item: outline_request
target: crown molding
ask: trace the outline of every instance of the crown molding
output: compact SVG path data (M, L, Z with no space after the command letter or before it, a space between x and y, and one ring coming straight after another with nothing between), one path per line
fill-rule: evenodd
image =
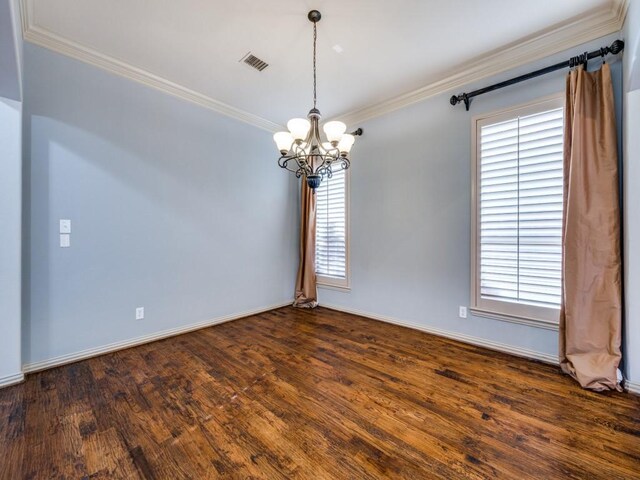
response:
M270 132L280 131L284 128L278 124L222 102L157 75L107 55L58 35L44 28L34 24L33 0L21 0L22 22L24 40L115 74L129 79L227 116Z
M550 28L477 58L461 67L451 70L436 81L417 89L372 105L336 116L349 125L354 125L422 101L434 96L527 64L621 30L623 26L630 0L611 0L610 7L591 12ZM248 112L244 111L149 72L58 35L34 23L34 0L21 0L23 36L26 41L76 59L140 83L265 130L274 132L284 129L281 125Z
M364 108L351 111L335 116L349 125L355 125L422 101L439 94L463 87L472 83L533 62L604 36L620 31L623 26L630 0L612 0L610 8L601 9L581 16L564 23L549 28L480 57L443 75L441 79L417 89Z
M17 100L22 101L23 99L23 63L22 58L23 58L20 35L21 29L21 17L20 13L21 9L20 4L18 0L9 0L9 12L11 19L13 43L14 43L14 51L18 80L18 96Z

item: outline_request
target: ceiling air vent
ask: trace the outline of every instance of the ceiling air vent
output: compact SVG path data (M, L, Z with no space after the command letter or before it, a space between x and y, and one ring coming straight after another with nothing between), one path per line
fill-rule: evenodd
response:
M255 56L249 52L243 57L240 61L259 71L263 71L264 69L268 67L268 63Z

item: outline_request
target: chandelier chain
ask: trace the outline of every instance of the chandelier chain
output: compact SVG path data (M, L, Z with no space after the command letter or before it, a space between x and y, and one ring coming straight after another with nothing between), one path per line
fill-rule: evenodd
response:
M315 110L317 101L317 96L316 73L316 54L317 32L317 23L313 22L314 33L313 40L313 104Z

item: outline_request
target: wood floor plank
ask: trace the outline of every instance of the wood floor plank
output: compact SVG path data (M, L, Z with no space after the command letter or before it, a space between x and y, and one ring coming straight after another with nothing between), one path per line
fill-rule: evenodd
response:
M27 376L25 383L0 390L0 479L227 479L244 478L285 479L395 478L472 479L583 479L587 478L640 479L640 397L621 393L598 394L583 390L555 367L364 318L321 308L311 310L284 308Z

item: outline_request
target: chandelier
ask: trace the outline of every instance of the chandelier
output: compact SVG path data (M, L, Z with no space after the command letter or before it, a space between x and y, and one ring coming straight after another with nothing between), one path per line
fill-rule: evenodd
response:
M313 24L313 107L309 112L306 118L293 118L287 124L288 131L275 133L273 137L281 156L278 161L279 166L295 173L297 178L304 176L309 187L315 191L325 176L332 178L332 168L348 169L350 165L348 155L355 140L355 136L362 135L362 128L350 133L346 133L346 125L338 121L329 121L324 124L323 128L327 141L322 141L319 130L320 112L316 107L317 100L316 87L316 59L317 23L321 18L320 11L313 10L308 13L308 18Z

